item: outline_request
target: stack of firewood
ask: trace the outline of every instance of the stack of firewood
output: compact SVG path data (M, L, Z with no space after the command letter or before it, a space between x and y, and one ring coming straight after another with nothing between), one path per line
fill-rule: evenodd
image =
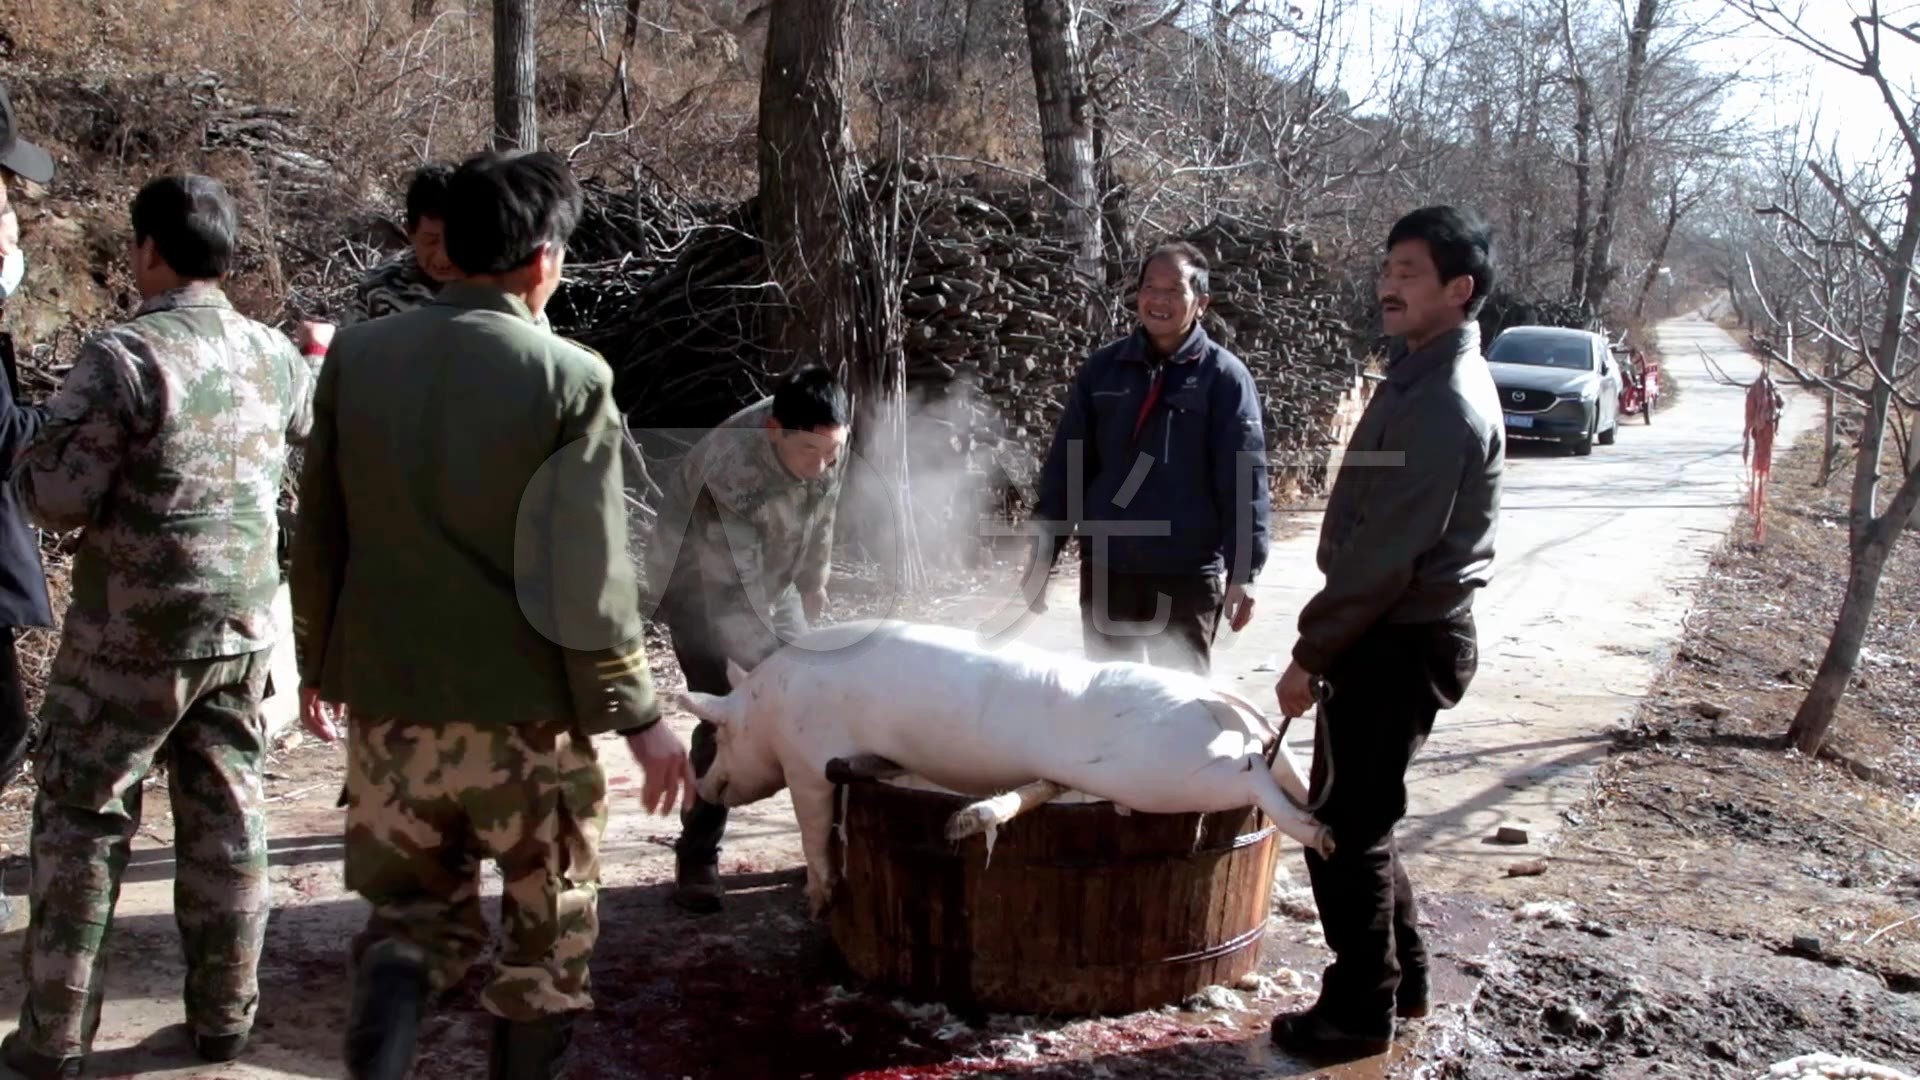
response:
M869 183L902 183L903 244L910 245L900 300L907 327L903 346L909 387L920 398L940 398L941 445L980 458L980 467L1026 488L1058 418L1072 374L1094 348L1132 329L1131 297L1079 278L1053 226L1047 192L1037 186L941 176L929 166L909 165L887 179L870 173ZM572 248L598 254L597 261L574 265L555 307L555 327L602 353L617 371L617 396L644 445L651 430L698 433L763 391L779 364L764 346L762 314L781 303L753 227L756 204L750 201L696 225L680 216L658 230L648 255L614 256L597 233L613 220L632 233L636 217L593 205L632 196L598 188ZM1308 242L1291 230L1217 220L1185 236L1213 262L1209 331L1250 365L1261 391L1276 469L1300 472L1299 487L1317 487L1318 471L1310 466L1333 451L1333 416L1357 374L1348 327L1336 316L1333 288ZM683 211L662 205L659 216Z

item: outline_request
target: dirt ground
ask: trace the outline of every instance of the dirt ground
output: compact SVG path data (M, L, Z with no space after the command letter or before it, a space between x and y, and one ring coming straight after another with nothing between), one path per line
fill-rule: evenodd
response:
M1819 662L1846 574L1846 473L1816 488L1821 443L1813 436L1775 465L1766 545L1754 544L1750 519L1744 518L1697 597L1682 647L1636 719L1617 738L1588 804L1572 813L1542 879L1515 879L1490 897L1510 905L1517 931L1490 951L1474 1006L1448 1035L1447 1074L1462 1076L1754 1076L1781 1060L1813 1051L1855 1056L1913 1073L1920 1068L1920 845L1914 826L1920 803L1920 646L1913 615L1920 592L1920 543L1907 536L1890 561L1858 677L1843 705L1829 748L1864 769L1787 753L1777 745Z
M1816 439L1777 464L1768 545L1754 547L1744 526L1711 563L1673 662L1637 714L1619 728L1587 801L1571 800L1560 835L1523 858L1545 857L1540 877L1476 875L1473 887L1438 888L1421 901L1435 955L1437 1013L1389 1056L1337 1072L1344 1076L1758 1076L1772 1063L1811 1050L1850 1053L1915 1072L1920 1053L1920 921L1920 861L1912 820L1920 777L1912 615L1920 595L1920 549L1910 537L1891 565L1863 672L1835 733L1837 749L1886 773L1866 782L1835 763L1803 761L1769 747L1812 673L1843 577L1842 483L1825 492L1808 488ZM735 812L721 866L731 897L721 915L688 917L666 902L676 822L631 810L637 778L622 746L603 744L618 808L607 838L594 975L598 1006L580 1029L573 1077L1274 1077L1328 1074L1270 1050L1265 1027L1272 1014L1311 1002L1326 954L1297 850L1283 849L1258 976L1182 1007L1092 1021L964 1015L863 989L838 966L825 928L807 921L790 808L783 798ZM161 782L154 782L110 951L115 971L96 1073L236 1078L337 1076L348 989L344 944L366 912L339 884L339 749L296 740L276 753L269 770L276 912L268 937L260 1028L243 1064L217 1071L196 1063L176 1026L180 971L167 894L174 831ZM476 973L442 999L423 1033L417 1076L450 1080L483 1074L488 1032ZM23 903L27 784L0 793L4 898ZM908 617L938 621L1005 568L942 577ZM891 601L877 584L844 574L834 587L835 615L854 618ZM680 685L664 641L652 642L661 691ZM14 980L0 980L0 1028L19 1006Z

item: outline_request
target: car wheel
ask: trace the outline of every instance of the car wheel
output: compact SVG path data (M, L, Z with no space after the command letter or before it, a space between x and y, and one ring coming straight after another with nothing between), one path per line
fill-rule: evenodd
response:
M1591 425L1587 432L1571 445L1575 456L1588 456L1592 454L1595 443L1595 433ZM1592 424L1597 427L1597 416Z
M1599 435L1598 439L1599 445L1614 445L1617 433L1617 418L1615 424L1610 427Z

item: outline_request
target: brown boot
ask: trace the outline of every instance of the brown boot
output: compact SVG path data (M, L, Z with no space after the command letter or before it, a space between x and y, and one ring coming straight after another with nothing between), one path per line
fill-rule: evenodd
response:
M672 898L676 905L692 913L711 914L721 910L724 892L715 863L690 865L682 864L677 866L675 889Z

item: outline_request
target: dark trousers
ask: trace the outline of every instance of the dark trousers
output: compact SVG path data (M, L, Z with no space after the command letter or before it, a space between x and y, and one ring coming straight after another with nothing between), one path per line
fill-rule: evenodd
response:
M724 695L730 691L725 657L705 633L703 620L676 612L664 612L675 657L690 691ZM681 814L682 832L675 845L676 861L683 866L715 865L729 813L727 806L704 801L697 796ZM710 721L700 720L692 734L689 759L697 778L705 775L717 753L716 731Z
M1089 559L1081 562L1079 595L1086 657L1096 661L1131 661L1204 674L1210 673L1211 648L1224 596L1224 583L1220 575L1194 574L1173 575L1121 573L1093 565Z
M17 628L0 626L0 787L4 787L24 758L28 747L31 728L31 719L26 704L16 644Z
M1332 830L1336 854L1326 859L1307 851L1309 876L1333 963L1325 970L1318 1010L1355 1033L1391 1031L1396 990L1403 978L1424 977L1429 961L1417 927L1417 912L1411 883L1398 855L1392 832L1407 810L1406 770L1430 733L1438 711L1457 705L1477 671L1477 634L1470 613L1448 621L1403 625L1376 625L1337 659L1326 674L1331 696L1321 705L1310 783L1315 798L1327 794L1317 817Z

